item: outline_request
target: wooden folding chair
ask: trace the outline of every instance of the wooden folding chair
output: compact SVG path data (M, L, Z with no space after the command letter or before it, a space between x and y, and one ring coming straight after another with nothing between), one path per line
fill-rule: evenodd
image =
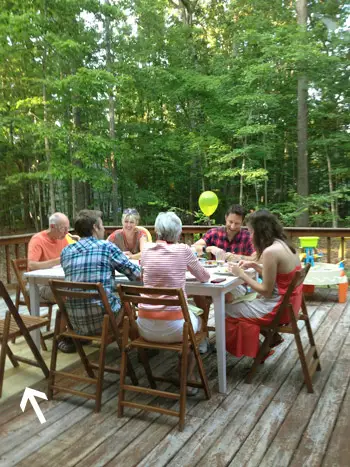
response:
M182 289L166 288L150 288L118 284L118 292L127 314L124 319L123 331L122 354L119 397L118 402L118 417L123 416L124 407L131 407L179 417L179 430L183 431L185 422L186 402L186 392L187 386L203 388L207 399L211 397L209 386L201 358L198 350L198 346L202 339L206 337L206 331L201 331L195 334L192 326L186 301ZM132 306L140 304L163 305L181 307L184 319L183 334L183 342L168 344L147 341L138 335L137 326L133 316ZM173 379L153 376L145 349L150 349L169 350L177 352L181 354L180 393L157 390L155 381L169 381L173 383ZM125 384L126 364L127 352L133 348L138 349L146 370L148 378L151 382L151 388L145 387L137 387ZM178 411L140 403L125 401L125 391L131 391L180 401L180 407ZM187 372L188 356L191 349L194 353L198 368L201 382L187 381ZM129 325L133 333L129 343Z
M49 371L45 362L42 357L29 332L47 325L48 319L44 318L20 315L9 295L3 283L0 280L0 296L5 302L8 309L4 320L0 320L0 342L1 346L0 353L0 396L1 398L5 367L5 361L7 354L13 366L18 368L20 362L35 366L41 368L46 378L49 376ZM35 359L33 360L13 354L8 344L9 341L15 337L18 337L23 335Z
M27 306L29 313L31 313L30 303L30 299L26 284L23 278L23 273L28 270L28 262L27 258L21 258L17 259L11 259L12 264L17 280L16 294L15 305L18 311L20 305ZM40 302L39 306L42 307L48 308L48 313L41 316L46 318L48 318L47 331L50 331L52 315L53 303L44 302ZM48 351L45 341L53 336L53 332L48 332L44 334L40 332L41 345L44 351Z
M261 326L261 330L265 332L265 338L251 368L249 373L246 378L246 383L251 383L253 375L263 360L265 355L270 351L272 339L275 333L284 333L293 334L297 348L304 376L304 379L309 393L313 393L312 377L316 370L320 372L321 368L319 358L308 314L304 296L302 296L301 310L296 316L290 302L290 298L295 288L302 284L310 268L310 264L307 264L301 271L297 271L292 280L274 318L270 324L266 326ZM304 320L308 336L310 347L306 355L303 348L300 336L300 333L297 322L300 320ZM286 315L286 311L289 315L290 321L287 325L281 323L281 318Z
M118 324L122 319L122 311L118 320L116 320L109 303L104 289L101 283L89 283L52 280L49 283L58 305L59 309L57 313L54 333L50 372L48 387L48 398L52 400L54 392L65 392L95 400L95 412L99 412L101 408L101 403L103 384L104 372L120 373L119 367L112 367L105 365L106 348L111 342L116 342L121 350L121 336L118 328ZM100 335L81 335L76 333L73 329L69 319L65 304L66 299L74 299L96 300L101 301L103 305L104 314L102 326L102 331ZM56 370L58 345L58 339L62 336L72 338L88 377L73 374ZM76 390L56 384L55 378L60 375L67 377L77 381L96 385L96 390L94 394ZM91 362L88 358L84 350L81 341L86 340L97 342L100 348L98 364ZM126 363L128 373L134 385L138 385L138 381L129 360ZM66 318L67 326L67 330L60 333L60 326L62 317ZM97 377L95 377L94 369L97 370Z

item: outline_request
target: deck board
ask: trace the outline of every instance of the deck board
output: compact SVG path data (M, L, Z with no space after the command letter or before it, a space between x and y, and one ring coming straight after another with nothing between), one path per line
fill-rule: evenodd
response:
M243 382L252 359L227 357L227 395L217 393L216 354L209 352L203 358L212 391L212 398L207 402L201 394L188 400L185 432L178 432L177 418L125 408L125 417L118 419L116 413L119 378L114 375L106 374L101 414L93 413L93 402L74 396L60 395L52 401L38 401L47 420L45 424L40 424L31 408L22 413L19 408L20 393L13 395L10 390L0 402L0 466L43 466L59 464L84 467L101 465L118 466L220 466L298 466L303 465L350 466L350 449L348 439L350 428L350 303L337 304L337 291L333 289L319 289L307 302L322 368L314 377L314 394L308 394L303 383L301 368L293 336L284 335L285 341L258 371L250 385ZM8 385L20 388L30 384L40 390L46 390L46 382L38 373L31 375L26 364L15 370L7 365L4 388ZM174 374L177 357L167 352L153 357L151 363L156 372ZM130 398L174 408L178 407L178 401L165 400L141 394L133 394ZM60 367L68 366L76 372L82 371L76 363L76 355L67 356L59 353ZM133 365L142 383L146 382L141 366L133 355ZM24 342L18 341L14 346L24 355L27 351ZM116 349L108 353L108 360L114 361ZM306 343L306 332L304 327L301 331L302 340ZM88 350L93 357L97 357L94 346ZM162 383L161 388L174 388L168 383ZM45 360L49 362L50 352L44 352ZM80 387L90 389L83 383Z

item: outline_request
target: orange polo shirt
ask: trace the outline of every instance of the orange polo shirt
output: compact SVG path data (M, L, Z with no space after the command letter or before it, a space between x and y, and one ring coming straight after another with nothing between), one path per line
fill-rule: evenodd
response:
M34 235L31 239L29 243L28 250L28 261L35 261L39 262L51 260L60 257L62 250L69 244L66 238L61 240L51 239L48 235L47 231L43 231Z

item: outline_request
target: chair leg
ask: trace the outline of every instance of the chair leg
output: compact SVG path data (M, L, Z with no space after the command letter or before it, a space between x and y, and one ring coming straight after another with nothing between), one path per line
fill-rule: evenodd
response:
M179 430L182 431L184 430L185 421L186 403L187 379L187 372L189 348L188 341L188 323L185 322L183 328L183 336L182 355L181 360L180 383L180 411Z
M52 313L53 309L53 305L51 304L49 304L48 307L48 316L49 322L46 329L48 331L50 331L51 327Z
M313 393L314 392L312 382L310 375L303 348L300 336L299 328L298 328L296 320L294 315L291 314L291 323L298 352L304 376L305 383L307 387L307 389L309 393Z
M3 332L0 353L0 397L1 399L3 383L5 368L5 363L7 351L7 346L9 331L11 316L10 312L8 310L6 313Z
M139 348L138 351L140 358L145 370L149 383L152 389L156 389L156 383L153 377L152 371L150 366L148 357L147 353L144 348Z
M269 329L265 338L262 345L261 345L257 355L254 360L253 364L245 380L246 384L250 384L254 375L256 371L263 359L270 349L270 345L274 332L274 330Z
M211 392L209 386L208 380L204 369L203 362L199 353L198 348L198 347L194 345L193 351L194 353L198 368L199 373L202 383L206 398L209 400L211 396Z
M55 326L53 339L51 359L49 376L47 396L48 396L48 400L52 400L53 396L53 387L55 383L55 376L57 360L58 346L58 338L60 333L61 313L59 310L57 312Z
M18 361L16 357L13 353L7 343L6 347L7 355L9 358L11 362L14 367L18 367L19 365Z
M138 385L138 380L134 371L133 367L131 363L128 355L126 355L127 363L127 373L131 380L134 385ZM116 323L113 323L112 326L113 331L120 351L122 352L122 338L119 331L117 325L116 327ZM133 320L132 322L130 316L128 313L129 321L129 333L131 328L132 330L133 328ZM136 324L135 323L136 328L132 332L132 333L136 332L138 336L138 332ZM123 314L124 316L124 312L123 310ZM123 328L124 330L124 326L123 324Z
M109 315L104 315L102 328L101 339L101 343L99 357L99 366L97 375L96 394L96 398L95 411L96 413L100 412L101 408L101 404L103 385L105 364L106 350L106 343L108 335L109 323Z
M127 353L126 346L128 345L129 333L129 318L125 316L123 323L123 333L121 345L121 353L120 378L120 386L118 400L118 417L122 417L124 413L124 408L122 404L125 397L125 393L124 389L127 367L127 356L126 351Z
M40 340L41 346L44 351L48 351L48 349L45 342L44 338L41 332L40 333Z
M91 378L95 378L95 375L93 370L88 359L81 343L79 339L74 339L73 337L73 341L76 347L82 363L88 376Z
M309 340L310 346L315 348L315 350L313 354L313 358L318 360L318 364L316 370L317 371L321 371L321 366L319 360L319 356L317 351L315 342L312 329L311 326L307 309L304 297L303 295L302 300L302 312L305 318L304 319L307 332Z

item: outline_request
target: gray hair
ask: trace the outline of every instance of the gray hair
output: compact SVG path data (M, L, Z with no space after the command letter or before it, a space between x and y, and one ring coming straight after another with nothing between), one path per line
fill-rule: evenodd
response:
M56 225L60 223L61 219L61 214L56 212L57 213L52 214L49 218L49 225Z
M163 212L158 214L155 223L155 229L158 239L174 243L178 241L182 231L182 223L179 217L175 213L171 212Z

